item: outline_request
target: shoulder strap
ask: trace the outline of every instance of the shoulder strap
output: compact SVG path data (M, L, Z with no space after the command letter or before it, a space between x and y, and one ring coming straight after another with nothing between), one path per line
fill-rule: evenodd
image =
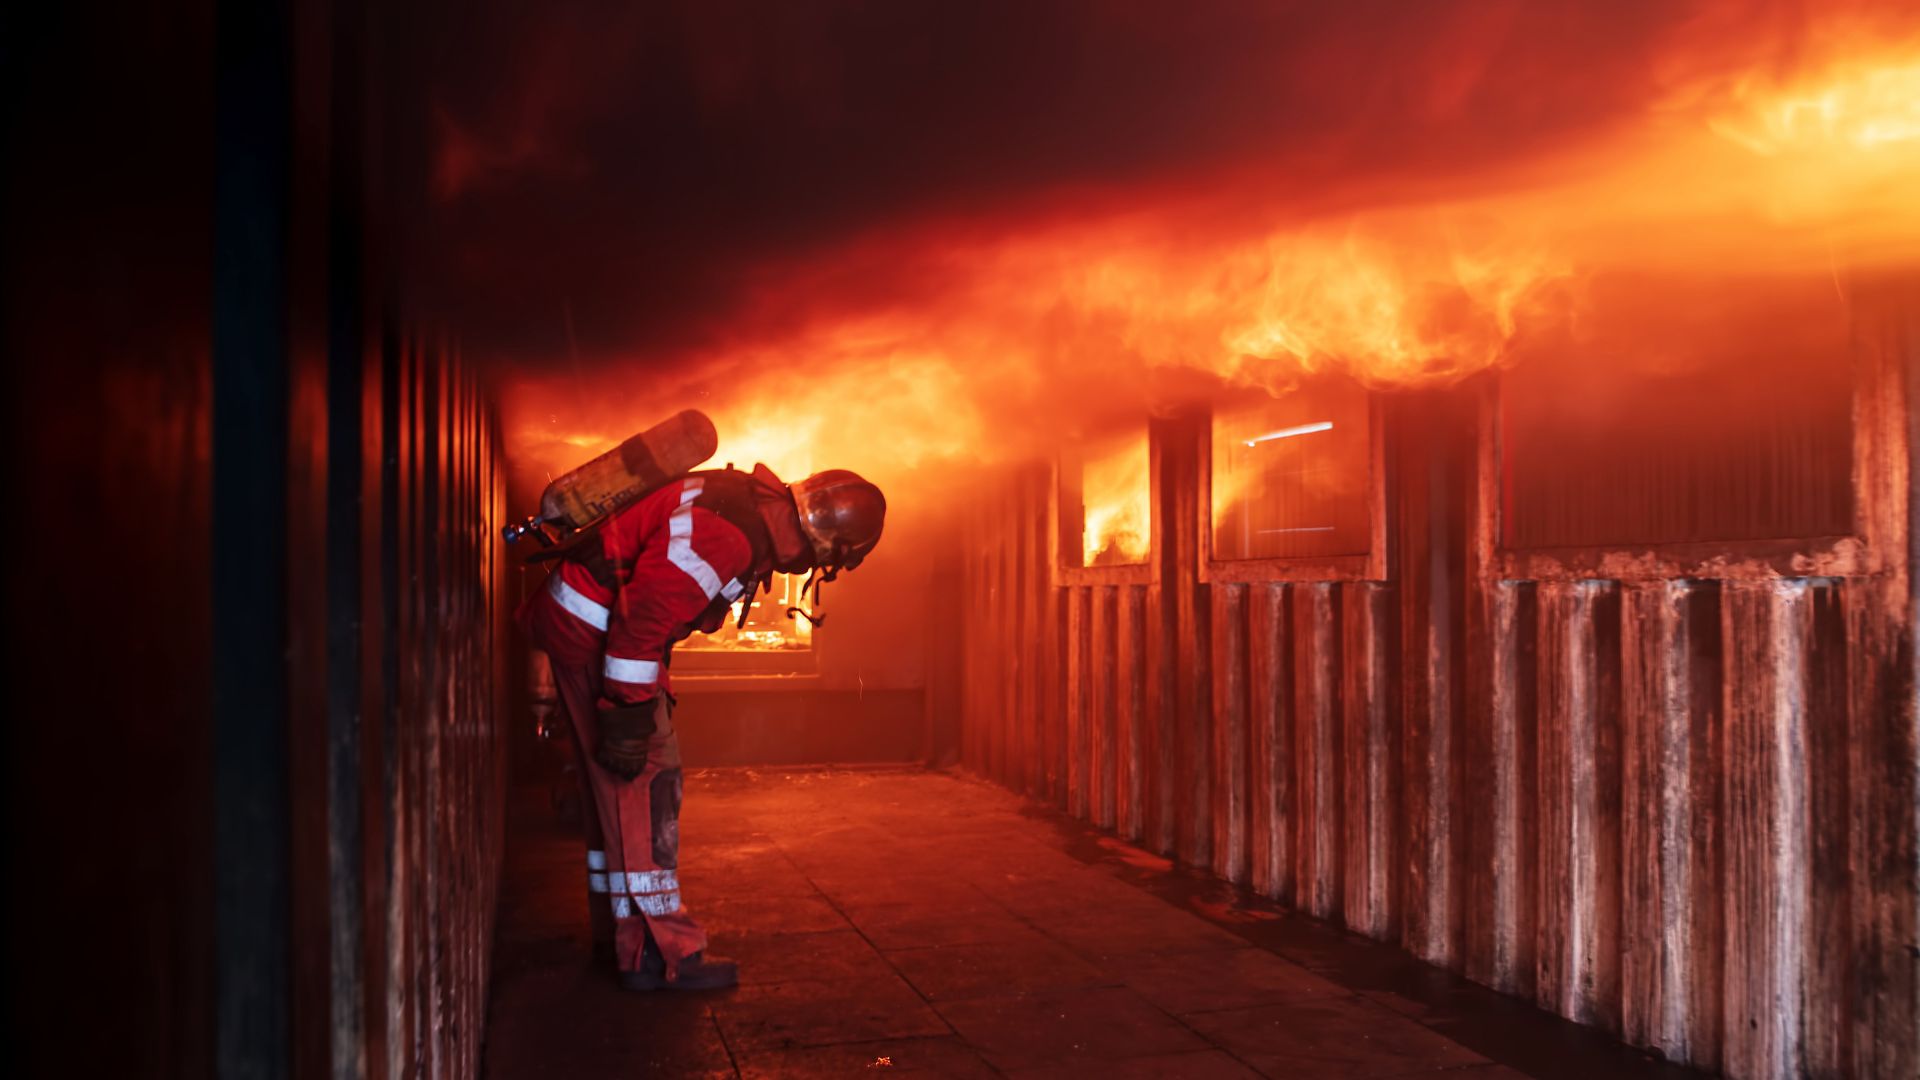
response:
M749 564L734 580L742 589L729 596L725 591L715 596L712 604L699 621L701 626L718 626L735 600L741 603L738 624L744 625L758 591L770 581L773 564L773 542L758 506L752 476L729 468L693 473L702 480L702 490L692 504L715 514L736 527L746 539L750 550Z
M749 544L750 558L748 567L737 579L740 585L750 591L764 584L772 570L772 540L756 503L751 475L730 469L694 472L675 479L699 478L703 488L692 504L717 515L739 529ZM601 527L613 515L607 515L569 538L564 548L541 551L542 558L563 557L583 565L602 587L617 591L624 567L606 558L604 546L598 542ZM717 595L714 602L723 608L733 601Z
M767 576L772 567L772 541L754 495L754 484L749 474L729 469L697 472L690 475L703 481L701 492L692 504L713 513L735 526L747 540L751 553L749 565L739 578L743 586L756 583Z

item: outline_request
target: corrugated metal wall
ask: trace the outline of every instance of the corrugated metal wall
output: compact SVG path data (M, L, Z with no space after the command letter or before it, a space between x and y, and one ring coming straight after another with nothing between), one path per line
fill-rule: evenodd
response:
M444 342L410 332L393 220L404 220L424 104L403 79L409 39L397 33L373 50L361 4L128 5L108 21L56 6L23 11L4 66L10 103L31 103L9 127L5 318L8 491L20 526L7 568L11 704L7 794L17 942L8 980L19 1013L16 1070L32 1075L387 1077L470 1075L476 1072L502 832L505 569L495 538L505 510L498 433L484 387Z
M480 382L444 344L390 332L368 346L363 365L334 375L331 458L348 476L332 487L327 519L326 644L312 710L326 719L313 723L296 708L293 773L296 837L291 868L296 927L292 973L293 1076L474 1075L478 1065L502 845L504 793L508 779L505 700L510 573L496 538L508 516L497 424ZM296 663L293 674L312 681L316 674Z
M363 727L365 849L359 865L335 868L358 882L366 931L357 945L364 960L361 986L342 985L336 970L335 1017L358 998L366 1026L366 1076L477 1075L502 843L506 777L504 688L508 571L496 537L507 518L497 432L490 407L470 374L438 348L404 343L385 372L383 511L366 540L378 549L377 579L366 582L385 614L385 638L367 657L383 669L362 688L379 706L366 715L381 720Z
M1008 472L964 539L963 760L994 779L1227 879L1672 1058L1746 1077L1817 1075L1912 1077L1920 1070L1917 981L1916 706L1908 485L1916 334L1907 307L1862 332L1857 473L1866 542L1813 559L1751 558L1519 558L1494 547L1490 386L1399 397L1384 407L1388 554L1384 579L1205 582L1197 552L1203 420L1155 422L1156 516L1151 582L1055 584L1048 544L1050 477L1043 467Z

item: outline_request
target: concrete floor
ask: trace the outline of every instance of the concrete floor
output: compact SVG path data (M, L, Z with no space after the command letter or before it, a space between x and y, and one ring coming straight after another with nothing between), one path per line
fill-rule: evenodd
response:
M714 954L742 962L742 987L713 994L624 994L589 956L581 841L535 791L512 806L485 1058L489 1077L802 1077L913 1073L956 1076L1245 1077L1397 1077L1436 1074L1455 1078L1692 1076L1525 1005L1459 981L1393 950L1284 912L970 778L915 771L798 771L731 769L690 774L683 823L683 895L711 932Z

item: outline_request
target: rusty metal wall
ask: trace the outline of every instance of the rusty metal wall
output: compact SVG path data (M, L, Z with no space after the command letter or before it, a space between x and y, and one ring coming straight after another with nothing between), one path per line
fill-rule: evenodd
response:
M18 722L9 726L9 846L20 945L7 970L21 1035L13 1059L31 1075L383 1077L473 1075L481 1033L505 776L498 700L507 586L495 536L504 511L498 435L484 386L446 343L412 328L396 229L421 191L410 153L425 106L400 79L408 39L393 34L374 52L360 3L283 2L124 6L109 20L45 5L9 20L5 313L8 490L18 525L8 564L9 685Z
M507 516L497 430L478 383L441 344L390 337L381 376L380 513L369 522L369 597L384 614L381 639L366 657L380 668L362 687L381 723L363 727L364 853L358 866L343 869L357 878L364 904L363 979L358 994L365 1010L366 1076L471 1075L477 1073L501 847L506 772L504 715L506 566L496 537Z
M1493 545L1486 387L1405 397L1388 410L1388 576L1379 580L1204 582L1197 553L1199 422L1155 422L1156 524L1152 582L1056 584L1048 559L1048 471L1012 470L997 478L1002 502L972 517L961 567L968 614L960 636L962 760L999 782L1263 894L1675 1059L1743 1077L1912 1077L1920 1067L1920 858L1916 857L1915 599L1909 564L1915 330L1908 305L1861 327L1860 481L1868 543L1820 561L1738 557L1686 564L1655 559L1503 559Z

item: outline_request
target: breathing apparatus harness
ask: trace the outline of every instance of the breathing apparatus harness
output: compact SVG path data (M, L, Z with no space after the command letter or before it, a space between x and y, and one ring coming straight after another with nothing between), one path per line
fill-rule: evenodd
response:
M749 569L738 579L745 590L732 602L717 593L708 609L690 625L694 628L715 628L724 623L726 610L736 601L741 605L734 626L743 628L758 594L770 586L773 569L773 542L758 504L772 494L750 474L728 465L724 469L693 472L685 475L703 480L701 491L691 503L718 516L740 530L750 548ZM805 618L811 627L821 626L827 616L818 612L821 586L838 578L838 540L833 565L812 567L799 592L807 605L786 608L788 619ZM630 566L614 564L597 543L574 545L564 556L585 566L600 585L616 591ZM789 506L793 506L792 492L782 492ZM604 519L589 528L596 534Z
M753 475L737 470L730 463L725 469L694 474L707 481L693 505L709 510L735 526L747 537L752 554L749 574L741 579L746 590L738 601L740 605L735 624L736 629L743 629L758 593L770 587L773 570L772 541L759 504L771 494ZM806 606L789 606L785 613L788 619L805 618L811 627L819 627L827 616L819 614L821 586L838 578L838 565L823 567L814 565L798 591ZM790 507L794 507L792 494L783 487L780 496ZM729 602L716 598L716 606L730 606Z

